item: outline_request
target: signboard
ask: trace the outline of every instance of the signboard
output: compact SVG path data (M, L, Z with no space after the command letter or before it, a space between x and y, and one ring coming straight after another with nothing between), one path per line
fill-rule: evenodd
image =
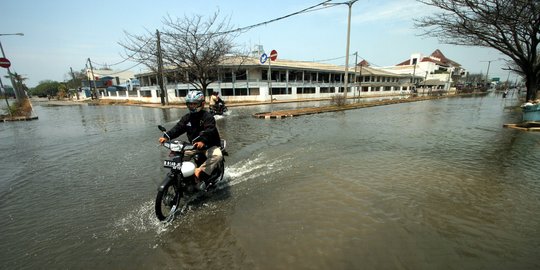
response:
M260 58L260 63L263 64L267 61L268 57L266 53L263 53Z
M7 68L9 68L11 64L9 60L6 58L0 58L0 67Z
M277 52L276 50L272 50L270 54L270 57L271 61L275 61L277 58L278 53Z
M494 77L490 80L494 82L499 82L500 80L500 78L498 77Z

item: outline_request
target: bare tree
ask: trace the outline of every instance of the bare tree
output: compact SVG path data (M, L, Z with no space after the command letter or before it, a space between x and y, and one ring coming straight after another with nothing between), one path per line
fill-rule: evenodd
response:
M539 49L540 37L540 1L536 0L416 0L424 4L438 8L442 11L433 15L424 17L416 21L416 26L424 29L423 35L436 37L443 43L458 45L487 47L495 49L510 58L507 69L512 71L524 77L527 90L527 100L535 99L540 82L540 53Z
M160 71L162 67L162 63L158 48L159 44L159 31L156 30L156 35L146 29L146 33L141 35L133 34L124 31L125 35L125 41L119 43L127 53L126 58L142 64L150 70L158 75L158 80L160 88L161 104L165 106L165 101L164 97L165 93L165 88L163 84L163 76Z
M120 43L130 55L132 59L143 64L154 72L158 73L158 80L164 76L160 74L160 68L164 67L168 70L174 70L175 77L178 81L191 84L197 89L201 90L208 95L207 91L208 85L218 80L218 67L227 57L236 56L243 60L242 53L237 52L233 41L236 37L238 32L231 29L228 18L219 19L219 11L206 18L200 15L195 15L191 17L185 16L181 18L164 17L163 22L164 26L162 31L155 36L148 31L145 35L137 35L126 33L127 42ZM241 60L239 66L244 61Z

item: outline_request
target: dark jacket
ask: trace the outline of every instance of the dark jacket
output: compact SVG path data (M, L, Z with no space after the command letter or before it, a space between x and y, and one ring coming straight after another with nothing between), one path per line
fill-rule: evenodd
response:
M200 112L194 113L189 113L183 116L180 120L172 129L167 132L171 139L173 139L185 133L186 133L188 140L192 143L199 141L204 142L207 147L220 146L220 136L216 124L215 119L212 114L211 114L205 110L201 110Z

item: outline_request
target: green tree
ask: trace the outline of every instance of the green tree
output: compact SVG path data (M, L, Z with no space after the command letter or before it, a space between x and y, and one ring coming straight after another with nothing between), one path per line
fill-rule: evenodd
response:
M86 72L83 68L81 71L75 71L65 74L64 79L66 79L67 85L68 87L73 89L77 89L81 86L83 81L87 80Z
M60 88L61 83L55 81L49 80L44 80L46 81L41 81L37 86L29 91L34 95L41 96L45 96L49 95L52 96L56 96Z
M507 69L523 76L527 90L527 100L536 98L540 82L540 53L539 49L540 37L540 1L536 0L416 0L424 4L438 8L441 12L416 20L416 26L424 29L423 35L436 37L443 43L458 45L486 47L497 50L511 59L507 64Z

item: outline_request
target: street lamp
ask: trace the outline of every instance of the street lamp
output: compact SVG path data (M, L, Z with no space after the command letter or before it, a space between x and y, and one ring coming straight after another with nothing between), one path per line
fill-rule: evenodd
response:
M337 3L326 3L323 5L338 5L343 4L348 5L348 15L347 30L346 51L345 69L344 82L344 95L345 99L347 98L348 78L348 71L349 55L350 35L350 26L351 16L352 6L357 0L351 0L347 2Z
M9 68L9 67L7 68L8 74L8 75L12 84L13 89L17 99L18 100L20 101L22 98L23 97L21 91L20 93L18 88L17 88L15 83L11 72ZM0 34L0 36L6 36L13 35L24 36L24 34L22 33L11 33L7 34ZM6 58L1 42L0 43L0 49L2 54L2 58Z

